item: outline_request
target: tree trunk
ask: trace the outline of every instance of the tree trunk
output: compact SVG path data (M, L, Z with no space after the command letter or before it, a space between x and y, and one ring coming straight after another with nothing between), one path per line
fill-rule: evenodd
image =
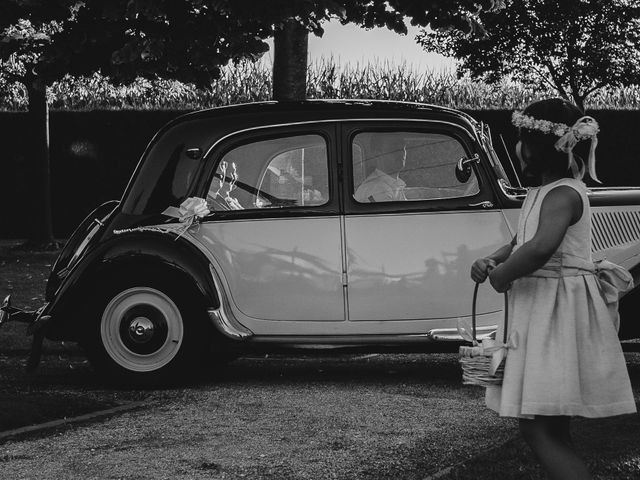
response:
M52 228L52 217L50 179L49 134L49 113L46 98L46 86L43 81L27 82L29 102L28 122L32 137L32 144L28 146L29 156L30 181L29 196L31 200L31 230L28 237L28 244L40 247L47 247L55 245Z
M573 100L576 106L583 112L585 111L584 106L584 101L585 97L576 93L573 93L572 96L573 96Z
M306 28L294 20L287 20L281 30L276 31L274 39L273 86L273 99L280 101L298 101L306 99L308 48L308 32Z

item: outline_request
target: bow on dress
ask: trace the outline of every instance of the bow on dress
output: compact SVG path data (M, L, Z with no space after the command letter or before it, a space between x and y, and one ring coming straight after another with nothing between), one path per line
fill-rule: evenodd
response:
M629 272L625 268L606 260L599 260L594 263L596 276L604 298L606 303L609 304L617 302L620 294L629 291L634 285L633 278Z

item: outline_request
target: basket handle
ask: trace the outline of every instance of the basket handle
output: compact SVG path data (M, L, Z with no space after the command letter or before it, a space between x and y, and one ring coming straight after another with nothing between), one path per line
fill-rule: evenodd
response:
M477 343L476 326L476 314L477 300L478 290L481 283L475 283L473 294L472 307L472 326L473 340ZM504 320L503 343L506 344L508 336L508 296L506 290L504 293Z

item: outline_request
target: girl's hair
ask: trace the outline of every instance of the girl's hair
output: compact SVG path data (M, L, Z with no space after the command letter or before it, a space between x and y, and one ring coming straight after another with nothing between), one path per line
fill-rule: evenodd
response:
M554 148L558 137L553 133L545 133L541 131L520 127L519 132L520 139L531 153L524 172L537 178L546 171L571 178L572 174L568 167L567 154ZM574 125L577 120L584 116L583 112L575 105L563 99L553 98L535 102L526 107L523 113L538 120L545 120L555 123L563 123L570 127ZM579 143L574 150L574 157L579 168L583 169L584 165L580 155L586 153Z

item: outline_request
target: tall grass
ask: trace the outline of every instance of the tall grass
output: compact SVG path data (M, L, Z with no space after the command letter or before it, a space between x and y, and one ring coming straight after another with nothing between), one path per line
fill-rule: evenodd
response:
M420 70L404 63L380 62L340 65L332 57L310 64L308 72L308 98L360 98L422 102L464 109L504 109L521 108L532 101L558 94L545 88L533 88L510 82L490 84L465 78L457 78L453 71ZM130 85L114 85L108 78L97 73L91 76L79 78L68 76L53 84L47 92L51 108L75 110L100 109L197 109L232 104L270 100L272 89L271 65L264 61L242 63L225 67L220 78L212 84L210 89L198 89L193 85L167 80L138 79ZM599 91L587 100L587 108L640 109L640 87L625 87ZM0 110L26 110L26 94L19 84L5 85L0 89Z

